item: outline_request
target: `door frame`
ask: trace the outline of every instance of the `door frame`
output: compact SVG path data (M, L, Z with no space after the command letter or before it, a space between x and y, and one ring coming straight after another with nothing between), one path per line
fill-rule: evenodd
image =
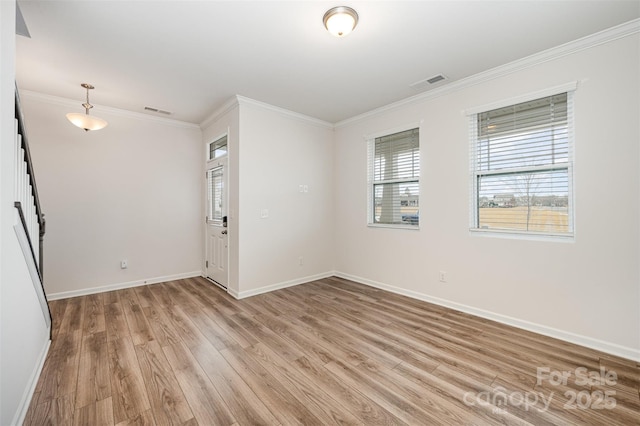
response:
M229 133L228 131L210 140L205 145L205 151L204 190L204 247L203 276L216 285L227 292L229 287L229 237L227 233L226 238L226 265L224 265L226 274L226 287L216 281L209 276L208 269L209 269L208 262L210 258L209 239L209 227L212 226L208 218L209 212L209 186L208 177L209 171L223 165L224 167L224 172L223 211L223 216L229 217L229 192L228 188L229 174L228 145L228 137ZM228 151L216 158L211 158L212 151L211 146L221 142L225 137ZM228 232L230 226L224 228Z

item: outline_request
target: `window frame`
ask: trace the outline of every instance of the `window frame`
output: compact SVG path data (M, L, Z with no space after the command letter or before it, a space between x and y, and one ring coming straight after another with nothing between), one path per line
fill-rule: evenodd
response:
M207 143L206 148L206 154L207 162L213 161L221 158L228 155L228 135L226 133L216 138L211 142ZM223 147L227 147L223 154L217 156L211 154Z
M205 223L212 225L222 225L225 213L223 209L221 218L214 218L212 204L213 202L211 190L211 177L210 173L222 167L223 160L225 165L228 164L229 146L229 135L228 131L214 138L212 141L205 144L205 155L206 159L205 164ZM224 188L224 181L221 191L221 198L225 201L227 188ZM222 154L217 156L211 154L222 147L226 147Z
M577 82L571 82L566 84L512 98L502 101L470 109L465 111L469 121L469 160L470 165L469 186L469 230L472 235L478 235L522 239L536 239L566 241L574 241L575 235L575 192L574 188L575 132L574 95L577 88ZM567 93L567 127L568 149L566 166L557 164L522 166L511 169L481 170L478 166L479 137L478 116L482 113L564 93ZM567 176L567 212L568 232L537 231L514 229L480 228L479 217L480 198L479 193L479 182L481 177L505 175L509 174L538 173L550 172L556 170L566 170Z
M420 217L417 224L387 223L375 222L375 186L383 184L406 183L412 182L417 184L418 188L418 209L420 209L419 202L421 190L422 160L422 143L421 139L422 131L422 121L420 121L364 136L367 146L367 226L373 228L385 228L411 230L420 230ZM419 163L419 176L405 179L403 178L398 179L374 180L375 156L375 149L376 139L412 130L418 130L418 153L420 154Z

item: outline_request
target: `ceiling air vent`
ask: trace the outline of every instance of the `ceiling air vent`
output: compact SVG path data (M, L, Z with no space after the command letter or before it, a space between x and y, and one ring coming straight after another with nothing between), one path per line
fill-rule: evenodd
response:
M429 86L445 80L446 80L446 76L440 74L438 75L437 75L427 79L421 80L412 84L410 84L410 87L416 90L422 90L428 88Z
M427 81L429 84L433 84L443 80L446 78L442 75L438 75L431 78L427 79Z
M172 113L168 111L155 108L147 106L145 106L144 109L146 111L153 112L166 115L171 115Z

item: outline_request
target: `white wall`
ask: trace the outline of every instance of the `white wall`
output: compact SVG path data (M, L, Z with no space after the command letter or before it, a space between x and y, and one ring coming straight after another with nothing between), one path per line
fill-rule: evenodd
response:
M413 101L337 125L335 139L335 268L343 276L455 307L634 358L640 359L639 190L640 99L639 94L640 37L636 34L454 91L444 92L442 96ZM474 236L468 232L469 214L468 141L466 109L507 99L577 80L580 84L575 96L576 142L575 191L575 241L569 243ZM363 136L424 119L421 129L422 176L421 181L421 230L415 231L367 228L366 143ZM440 270L447 271L448 284L437 282Z
M26 412L48 347L49 332L21 250L14 231L13 225L20 223L14 207L14 141L15 19L15 1L0 1L0 102L0 424L5 425L20 424Z
M238 96L202 124L204 146L225 133L229 134L228 156L229 160L229 293L240 298L332 275L333 267L333 187L333 128L331 124ZM268 210L268 218L261 218L262 210ZM306 187L308 192L300 192L300 185Z
M333 189L332 184L333 166L332 125L245 99L240 100L239 185L239 296L241 297L285 285L303 282L322 276L330 275L333 268ZM268 218L261 218L261 210L268 210ZM308 192L299 192L299 185L307 186ZM303 257L303 264L299 265L299 257Z
M66 297L124 286L155 282L200 274L202 254L201 193L202 189L201 166L204 157L201 142L202 135L198 126L150 116L96 106L91 112L108 121L109 125L103 130L86 132L70 124L65 117L67 112L81 111L81 97L76 101L23 92L22 97L43 210L47 225L44 256L45 287L50 298ZM128 269L120 269L121 259L128 259Z

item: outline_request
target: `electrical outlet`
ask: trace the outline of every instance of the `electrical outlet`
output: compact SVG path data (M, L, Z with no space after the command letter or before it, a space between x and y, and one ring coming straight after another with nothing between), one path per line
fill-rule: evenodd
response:
M127 269L128 267L128 262L125 258L124 260L121 260L121 264L120 265L121 269Z
M444 271L440 271L439 274L439 281L445 283L443 282L447 282L446 272Z
M301 256L298 258L298 262L299 266L302 266L303 264L303 256Z

